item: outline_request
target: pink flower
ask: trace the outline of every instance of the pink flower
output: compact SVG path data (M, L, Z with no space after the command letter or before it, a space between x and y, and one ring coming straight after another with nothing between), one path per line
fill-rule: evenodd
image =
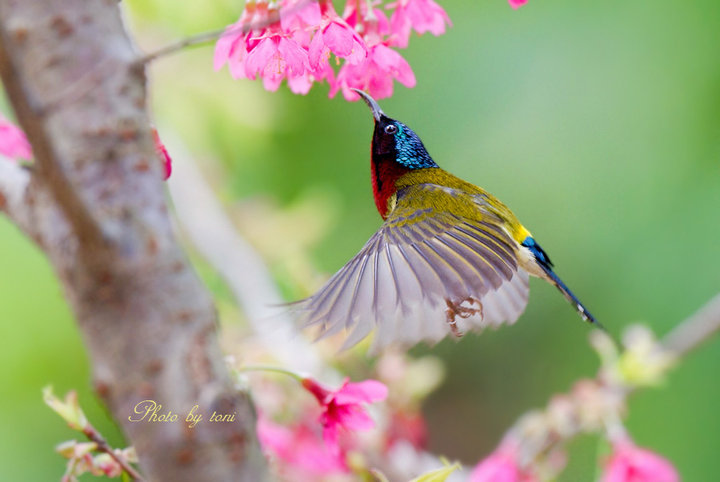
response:
M403 48L407 47L412 28L419 34L430 32L437 37L445 32L445 24L452 25L446 11L432 0L399 0L394 4L395 10L390 19L392 32L397 36L393 38L394 45Z
M626 438L613 444L613 454L605 466L605 470L602 478L602 482L678 482L680 478L676 470L669 461L651 451L637 447Z
M407 87L414 87L416 83L414 74L409 64L399 53L381 43L371 47L367 57L364 61L357 65L345 64L339 72L335 83L330 89L330 97L333 97L341 88L345 98L351 101L358 100L359 96L350 88L357 88L367 92L377 100L391 96L393 91L393 78Z
M285 78L293 78L303 76L308 68L307 52L294 40L277 35L273 35L264 38L249 52L245 61L245 73L248 78L254 79L258 76L262 77L265 88L271 91L277 90L281 81Z
M527 3L527 0L508 0L510 5L513 9L517 9L526 3Z
M12 159L18 159L31 160L33 156L31 146L26 136L22 130L0 114L0 154Z
M346 21L339 17L335 11L331 2L321 2L322 20L319 30L315 33L309 47L309 54L310 64L314 70L320 70L327 63L330 52L343 59L350 64L357 64L367 57L368 51L365 42Z
M331 451L338 452L338 446L339 428L350 430L366 430L373 427L374 423L361 404L384 400L387 396L388 390L386 386L380 382L373 380L368 380L357 383L350 383L346 378L339 389L333 391L329 390L310 378L305 378L302 382L303 386L315 396L322 407L320 421L323 427L323 438Z
M502 445L490 455L479 463L473 470L470 476L469 482L536 482L538 479L528 471L521 468L515 454L515 450L511 444L501 444Z
M349 471L345 462L345 454L339 451L335 452L328 450L319 434L314 433L309 427L303 424L297 424L291 427L287 427L276 424L261 415L258 420L257 431L259 440L264 451L268 454L277 458L284 472L291 472L287 474L289 480L302 481L314 481L323 476L346 473Z
M167 180L170 176L172 172L172 160L167 150L162 142L156 129L152 127L152 132L155 145L156 151L160 157L163 162L164 174L163 180Z

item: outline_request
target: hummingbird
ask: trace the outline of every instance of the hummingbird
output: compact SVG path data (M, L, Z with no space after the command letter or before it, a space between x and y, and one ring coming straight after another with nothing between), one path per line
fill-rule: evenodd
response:
M392 345L410 346L422 341L432 344L449 335L459 337L468 331L514 323L525 309L528 301L528 280L530 275L543 279L554 285L575 308L583 320L599 326L598 322L556 274L549 256L507 206L488 192L445 171L437 165L416 133L405 124L387 116L373 98L362 90L354 89L371 109L375 121L371 149L371 179L375 205L384 222L360 251L313 295L294 304L303 327L315 326L318 330L318 339L344 331L347 335L342 350L351 347L375 330L371 352Z

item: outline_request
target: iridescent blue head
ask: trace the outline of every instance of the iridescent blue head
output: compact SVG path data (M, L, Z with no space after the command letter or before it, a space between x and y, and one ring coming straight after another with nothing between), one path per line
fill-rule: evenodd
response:
M371 109L375 120L375 125L372 146L372 156L375 161L386 160L391 160L408 169L434 168L438 167L429 154L417 134L406 125L385 115L375 100L363 91L353 89L362 97Z

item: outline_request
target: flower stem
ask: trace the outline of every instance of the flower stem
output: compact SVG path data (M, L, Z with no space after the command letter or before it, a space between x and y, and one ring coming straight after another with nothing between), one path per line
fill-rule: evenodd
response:
M262 371L279 373L282 374L287 375L301 382L305 377L297 373L290 370L275 366L269 365L247 365L237 368L238 373L239 372Z

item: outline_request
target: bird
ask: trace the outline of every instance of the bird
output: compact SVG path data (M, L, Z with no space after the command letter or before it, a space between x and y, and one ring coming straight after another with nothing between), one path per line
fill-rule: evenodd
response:
M508 207L488 192L445 171L433 160L418 135L405 124L386 115L375 100L362 90L354 89L371 110L375 122L371 146L371 179L374 201L384 223L356 255L312 295L292 305L303 328L316 327L317 339L344 332L345 338L341 350L352 347L375 330L371 353L393 345L409 347L422 341L433 344L450 335L459 338L468 331L514 323L526 308L529 291L528 276L538 277L554 285L575 308L583 320L601 327L597 321L554 271L553 264L548 255Z

